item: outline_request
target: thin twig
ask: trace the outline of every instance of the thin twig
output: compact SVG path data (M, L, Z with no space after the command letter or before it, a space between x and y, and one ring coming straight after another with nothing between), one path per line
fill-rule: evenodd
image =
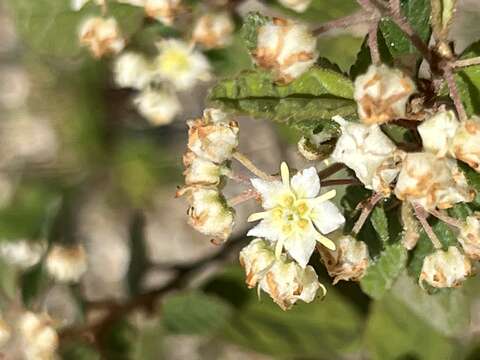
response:
M412 203L415 214L417 218L421 224L427 235L430 239L433 245L436 249L441 249L442 245L440 241L428 222L427 220L428 214L426 210L420 205L416 203Z
M467 115L464 107L456 84L451 65L447 64L444 68L444 75L450 92L450 96L453 101L458 114L460 120L463 121L467 120Z
M321 181L321 186L324 187L330 186L345 185L359 185L363 184L359 181L360 180L349 178L345 179L339 179L325 180Z
M228 205L232 207L236 206L242 203L255 198L259 197L259 193L252 189L248 189L238 195L235 196L227 200Z
M476 65L480 65L480 57L474 57L472 58L460 60L456 60L453 65L455 67L466 67Z
M379 52L377 35L378 29L378 23L379 19L377 17L376 20L371 23L369 27L368 38L368 48L369 46L372 62L372 64L377 65L381 64L380 52Z
M352 230L352 232L355 236L358 235L369 215L375 206L383 197L383 195L379 193L374 193L363 207L362 211L354 226Z
M335 163L325 168L318 172L318 175L320 179L321 180L325 179L331 176L336 173L345 168L345 165L342 163Z
M321 25L317 28L312 31L313 35L318 35L333 29L349 27L355 25L368 22L372 17L372 15L363 10L359 10L359 11L347 16L327 22Z
M461 221L446 215L443 213L435 209L430 209L432 210L428 210L428 212L443 222L454 227L458 228L462 228L463 223Z
M270 175L269 175L258 168L257 168L249 158L243 154L239 152L234 152L233 154L233 158L240 162L242 165L255 175L260 178L267 181L271 181L276 179L276 178Z

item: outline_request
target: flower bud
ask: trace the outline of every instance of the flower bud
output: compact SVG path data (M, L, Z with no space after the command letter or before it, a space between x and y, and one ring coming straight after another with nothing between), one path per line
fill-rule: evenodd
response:
M471 264L468 258L459 251L457 247L450 246L447 251L439 250L435 251L434 253L425 257L419 279L420 286L423 286L423 281L436 288L447 288L458 287L467 277L471 275Z
M51 324L51 320L45 315L36 314L32 312L25 312L20 317L17 324L19 333L21 337L23 350L26 360L52 359L58 346L58 336Z
M187 213L189 216L189 223L195 230L219 240L226 240L230 235L233 229L234 221L234 210L227 205L225 200L218 190L209 188L202 188L192 187L188 189L190 193L190 207Z
M279 0L279 3L285 7L300 13L305 11L308 7L310 4L312 0Z
M181 105L175 94L159 90L148 89L143 91L135 97L134 101L139 113L153 125L158 126L166 125L172 122L177 114L182 110Z
M464 225L460 230L460 234L458 239L462 246L465 253L470 259L475 260L480 260L480 214L478 212L473 216L468 216Z
M230 16L226 13L222 13L218 14L207 14L200 17L197 21L194 27L192 38L193 41L200 44L207 49L224 47L230 44L232 40L232 35L235 26Z
M454 157L465 162L478 172L480 172L480 118L476 117L466 121L462 121L452 141L451 148L451 152Z
M20 239L21 240L7 241L2 241L0 244L0 256L8 263L18 267L21 269L27 269L37 264L43 256L46 250L46 243L39 241L31 241Z
M125 41L121 35L120 30L116 21L113 17L106 19L99 17L91 17L82 23L79 34L80 42L82 45L87 46L94 57L99 58L107 54L117 54L125 47Z
M335 161L343 163L354 171L357 177L367 188L383 194L387 195L391 192L389 184L396 178L399 171L399 166L398 161L399 153L395 145L381 130L377 125L372 125L368 126L360 123L350 123L338 116L332 118L341 125L342 134L338 140L331 157Z
M246 283L249 288L255 287L271 268L276 259L272 245L264 239L256 238L250 242L250 244L242 249L239 255L240 264L245 269L246 277Z
M152 67L144 56L140 54L132 52L125 52L115 59L114 67L113 69L115 82L119 87L128 88L132 88L140 90L145 88L149 84L152 79L153 74L152 71Z
M357 281L362 278L369 264L369 254L368 249L365 243L357 240L353 236L341 236L336 242L336 250L330 250L325 247L319 247L320 254L330 276L334 278L333 284L336 284L339 280L353 281Z
M204 113L204 117L201 119L192 120L187 123L189 127L189 131L188 148L198 156L210 161L217 163L221 163L231 158L238 145L238 134L239 130L238 125L235 121L227 118L226 114L217 109L207 109Z
M56 280L60 282L78 282L87 269L87 257L83 246L78 245L67 247L58 245L54 245L47 256L46 261L46 268L49 274Z
M419 203L424 208L428 210L438 207L440 209L447 209L460 202L469 202L473 200L474 192L468 185L465 177L454 160L445 158L436 158L434 154L421 152L419 153L408 153L402 163L402 165L395 189L395 194L399 200Z
M371 65L366 74L356 77L354 85L354 98L357 102L358 106L358 111L361 121L366 124L381 124L397 118L405 117L406 111L406 105L409 98L415 91L416 87L412 80L401 71L397 69L392 69L384 65Z
M418 126L418 131L422 139L423 147L425 151L434 153L438 157L444 157L448 152L450 147L450 143L456 132L459 125L458 121L454 112L450 110L449 111L441 110Z
M172 25L175 18L182 9L181 0L144 0L144 6L146 15L159 21L167 25Z
M277 81L287 83L297 78L309 69L315 62L318 57L316 49L316 38L311 34L306 26L281 19L274 18L272 22L258 28L257 47L252 54L257 65L263 68L272 70Z
M185 180L186 185L219 185L222 175L228 173L229 171L228 167L223 165L218 165L208 160L203 159L197 156L192 151L188 151L183 157L183 162L186 169L184 172Z

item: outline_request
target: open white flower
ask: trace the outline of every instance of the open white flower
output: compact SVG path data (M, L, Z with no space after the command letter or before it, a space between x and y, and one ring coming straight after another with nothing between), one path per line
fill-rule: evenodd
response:
M133 52L125 52L115 59L113 69L115 82L118 86L126 88L132 88L140 90L145 88L150 82L153 76L152 66L143 55Z
M0 255L6 262L18 267L21 269L27 269L37 264L43 256L46 250L46 243L42 241L30 241L22 239L11 241L2 241L0 244Z
M38 314L31 312L25 312L19 317L17 325L24 357L25 360L53 359L59 342L57 333L51 324L51 319L47 316L43 314Z
M451 142L457 130L459 123L454 112L450 110L441 110L418 126L418 131L421 136L424 150L433 153L438 157L443 157L448 154Z
M206 14L200 17L195 24L192 37L193 41L200 44L204 47L208 49L224 47L230 44L232 39L232 34L234 30L234 23L228 13L220 13L216 14Z
M150 89L146 89L135 97L134 101L139 113L149 121L152 125L157 126L165 125L171 123L181 110L182 108L180 103L175 94L165 91Z
M272 22L262 26L258 30L257 47L252 53L255 62L260 67L273 70L277 81L287 83L297 78L311 67L315 62L318 57L318 53L316 49L317 40L308 29L305 25L298 24L282 19L275 18Z
M328 200L334 197L336 192L332 190L318 197L320 190L320 181L316 169L312 167L299 172L290 179L289 169L286 163L281 163L281 181L276 180L268 181L256 178L251 180L253 186L261 195L263 208L267 211L252 214L247 221L254 221L261 220L261 222L249 231L247 235L262 237L276 243L276 253L279 258L284 247L289 255L303 267L307 264L314 250L317 240L329 249L335 249L335 244L322 234L327 234L337 229L344 223L345 219L336 206Z
M159 54L154 61L154 68L157 75L163 80L169 81L177 90L186 90L191 88L199 81L208 81L211 77L209 64L207 58L201 53L193 49L194 48L181 40L169 39L160 41L158 46Z
M107 54L117 54L125 47L125 41L121 34L116 20L112 17L108 18L98 17L92 17L85 20L81 25L79 33L79 38L82 45L87 46L94 57L99 58Z
M417 203L427 210L436 208L443 209L450 208L455 204L461 202L469 202L473 200L474 192L468 185L465 176L458 167L455 160L446 158L438 158L434 155L430 153L421 152L419 153L408 153L402 163L402 167L397 182L395 189L395 194L398 199Z
M480 214L477 213L473 216L468 216L464 225L460 230L458 241L460 242L465 253L470 259L475 260L480 260Z
M454 137L453 138L450 151L453 156L458 159L465 162L478 172L480 172L480 118L475 117L466 121L462 121Z
M367 125L356 123L348 122L339 116L334 116L333 120L340 124L342 133L331 156L334 161L343 163L354 171L357 177L367 188L386 195L390 194L390 188L389 184L395 179L399 171L397 158L398 152L395 145L381 130L378 125Z
M312 0L279 0L280 4L281 4L285 7L300 13L303 12L307 9L310 4Z
M381 124L397 118L405 117L406 111L406 105L409 98L416 90L415 85L411 79L398 69L393 69L383 64L378 66L372 64L364 75L358 76L355 80L355 85L354 98L357 102L359 115L362 122L368 124Z
M175 18L182 9L181 0L144 0L144 4L145 12L148 16L153 18L167 25L172 25Z
M50 250L46 260L46 269L53 278L61 282L78 282L79 280L87 270L87 257L83 246L78 245L67 247L58 245L54 245L52 249Z

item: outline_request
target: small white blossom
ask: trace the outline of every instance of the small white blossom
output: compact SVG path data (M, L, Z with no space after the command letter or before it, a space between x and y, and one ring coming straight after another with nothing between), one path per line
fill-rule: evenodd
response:
M2 319L0 317L0 350L10 339L12 334L12 330L10 326Z
M78 282L79 280L87 270L87 257L83 246L78 245L67 247L58 245L54 245L52 249L49 252L46 259L46 268L50 275L56 280L60 282Z
M201 53L193 49L194 48L181 40L169 39L160 41L158 47L160 52L154 62L154 68L157 75L163 80L169 81L177 90L186 90L191 88L199 81L208 81L211 77L209 64L207 58Z
M426 210L437 208L444 209L452 207L455 203L464 202L469 202L473 200L474 192L468 185L465 176L458 167L455 160L444 158L436 158L434 154L421 152L419 153L408 153L402 163L402 167L397 182L395 189L395 194L399 200L419 203Z
M53 359L59 341L58 336L55 330L51 325L51 320L46 315L40 314L36 314L32 312L25 312L19 317L17 325L21 341L25 360L42 360Z
M205 109L203 118L189 121L187 123L189 128L188 139L188 148L198 156L210 161L217 163L221 163L231 158L238 145L238 134L239 130L238 125L235 121L227 117L227 115L221 111L216 109Z
M143 55L133 52L125 52L115 59L113 70L115 83L121 87L128 88L132 88L140 90L145 88L150 82L153 76L152 66L149 62Z
M226 13L220 13L218 14L206 14L200 17L196 22L194 26L192 38L193 41L200 44L207 49L224 47L230 44L232 40L232 34L234 30L234 23L230 16Z
M465 162L478 172L480 172L480 118L476 117L466 121L462 121L454 137L453 138L450 151L453 156L458 159Z
M180 103L175 94L164 91L151 89L148 89L143 91L135 97L134 102L140 114L148 120L152 125L159 126L168 124L172 122L177 114L178 115L182 108Z
M276 259L274 252L270 243L263 239L257 238L250 242L250 244L243 248L240 252L239 259L241 266L245 269L246 277L246 283L249 288L255 287L271 268Z
M351 236L346 235L341 237L335 241L336 247L334 251L324 248L319 248L323 263L324 263L330 276L334 278L333 284L336 284L339 280L353 281L357 281L362 278L369 264L369 254L368 249L365 243L357 240Z
M423 122L422 124L418 126L418 131L421 136L424 150L433 153L438 157L443 157L448 154L451 142L457 130L459 123L454 112L450 110L442 110Z
M81 25L79 33L79 38L82 45L87 46L94 57L99 58L108 54L117 54L125 47L125 41L121 34L116 20L112 17L106 19L101 17L92 17L85 20Z
M299 172L290 179L289 169L286 163L281 163L281 180L267 181L255 178L251 180L253 186L261 196L263 208L267 211L252 214L247 221L254 221L261 220L261 222L249 231L247 235L262 237L276 243L277 258L284 247L289 255L303 267L306 266L315 247L317 241L331 249L335 249L335 244L322 234L327 234L337 229L344 223L345 219L336 206L328 200L334 197L337 192L333 190L319 196L320 188L320 182L316 169L312 167Z
M461 285L471 273L471 264L468 258L459 251L457 247L450 246L447 251L439 250L435 251L434 253L425 257L419 279L419 284L423 287L423 281L434 287L439 288L448 288L457 287Z
M183 157L183 162L186 169L184 172L185 180L185 185L219 185L221 180L222 175L227 174L229 171L228 167L224 165L219 165L204 159L197 156L192 151L188 151Z
M181 0L144 0L144 4L145 12L148 16L157 20L167 25L172 25L176 17L182 9Z
M21 240L9 241L4 241L0 242L0 255L6 262L18 267L21 269L27 269L39 263L46 250L46 244L42 241L31 241L20 239Z
M361 121L366 124L381 124L394 119L405 117L406 113L406 105L409 98L416 90L415 85L411 79L401 71L397 69L392 69L385 65L371 65L366 74L356 77L354 85L354 98L357 102L358 106L358 111Z
M282 19L274 19L272 22L262 26L258 30L257 47L252 54L257 65L263 68L273 70L276 80L287 83L297 78L309 69L315 62L318 57L316 47L317 41L305 25L298 24Z
M280 4L281 4L285 7L300 13L305 11L308 7L310 4L312 0L279 0Z
M333 119L340 124L342 133L331 156L334 161L343 163L354 171L357 177L367 188L386 195L390 194L390 188L389 184L395 179L399 172L398 165L398 151L395 145L381 130L378 125L366 125L358 123L350 123L336 115Z
M480 260L480 214L477 213L473 216L468 216L464 225L460 230L458 240L461 244L465 253L470 259L475 260Z

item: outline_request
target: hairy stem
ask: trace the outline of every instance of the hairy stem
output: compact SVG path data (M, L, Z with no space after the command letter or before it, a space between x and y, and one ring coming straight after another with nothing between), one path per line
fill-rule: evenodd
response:
M258 197L259 193L252 189L248 189L238 195L235 196L227 200L228 205L232 207L236 206L242 203L247 201Z
M467 120L467 115L464 107L456 84L451 65L447 64L444 68L444 74L449 90L451 99L453 100L456 109L460 120L463 121Z
M371 60L372 58L372 64L377 65L381 64L380 52L379 52L377 35L378 29L378 18L370 24L368 35L368 46L370 50Z
M260 178L267 181L271 181L276 179L276 178L270 175L269 175L258 168L257 168L249 158L243 154L239 152L235 152L233 155L233 158L240 162L242 165L255 175Z
M455 67L466 67L476 65L480 65L480 57L474 57L472 58L460 60L456 60L453 65Z
M346 167L345 166L343 163L335 163L331 165L318 172L318 175L320 179L321 180L325 179L333 175Z
M362 211L354 226L352 230L352 232L354 236L358 235L369 215L375 206L383 197L383 195L379 193L374 193L363 207Z
M461 228L462 227L462 223L461 221L444 214L444 213L435 209L431 209L433 210L428 210L428 212L443 222L447 224L457 228Z
M329 186L348 185L360 185L362 184L359 180L351 178L346 178L348 179L339 179L325 180L321 181L321 186L325 187Z
M318 35L322 33L326 32L332 29L343 28L349 27L355 25L368 22L372 18L371 14L370 14L363 10L361 10L350 15L337 19L327 22L323 24L316 28L312 31L313 35Z
M440 241L434 232L427 220L428 214L428 212L420 205L416 203L413 203L413 208L416 216L420 223L424 229L427 235L430 239L433 245L436 249L441 249L442 245Z

